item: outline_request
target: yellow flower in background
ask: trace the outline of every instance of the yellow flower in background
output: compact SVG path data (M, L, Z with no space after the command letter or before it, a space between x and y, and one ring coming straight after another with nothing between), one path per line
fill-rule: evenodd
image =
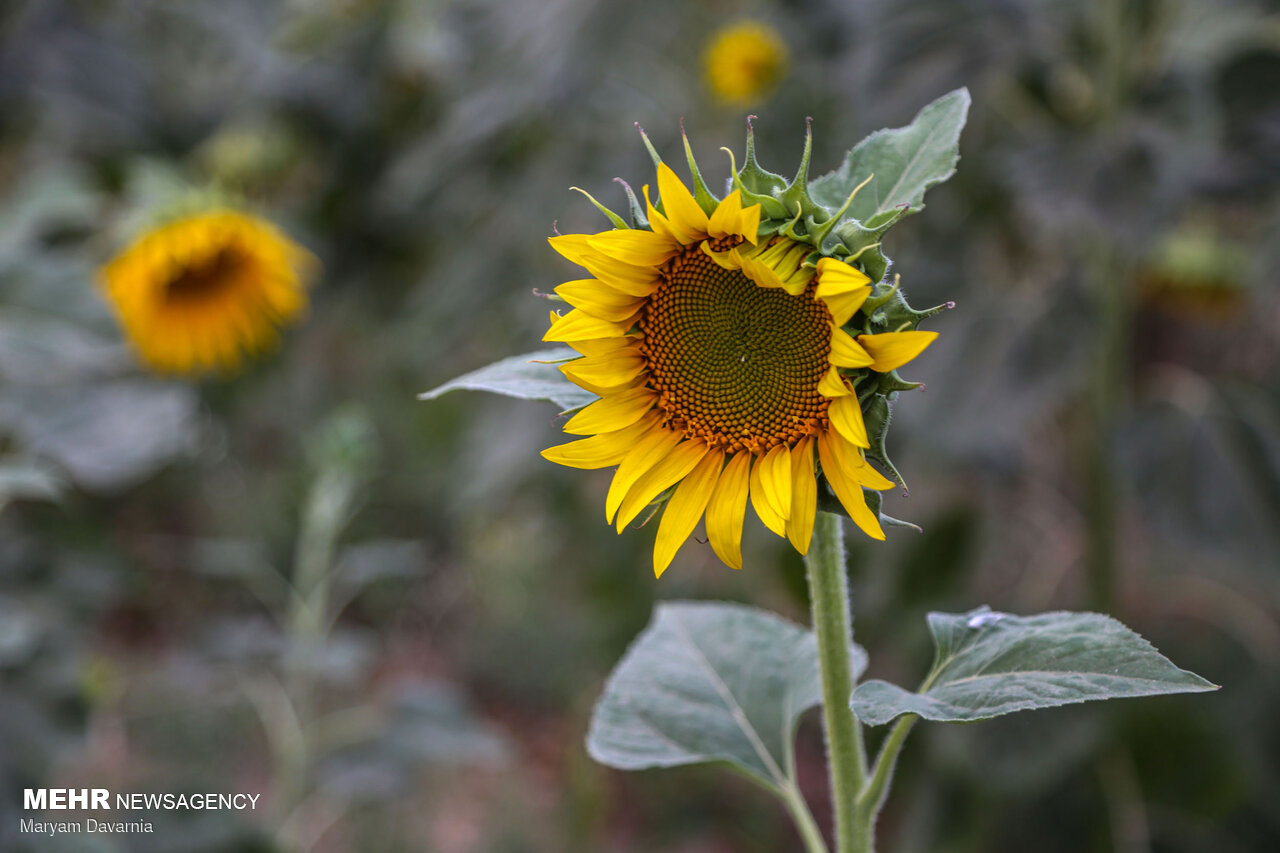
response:
M553 317L544 340L566 343L582 355L559 368L573 383L600 396L572 417L563 429L582 438L542 452L552 462L581 469L618 466L606 498L606 519L621 529L672 488L657 534L653 565L660 576L705 513L709 543L722 561L738 569L745 508L749 501L765 526L807 552L817 506L816 464L855 523L872 538L884 539L878 517L866 504L862 488L885 490L895 485L865 461L868 438L858 397L842 369L894 370L919 354L937 335L917 330L851 335L843 329L871 293L871 280L854 266L832 257L809 260L814 247L783 235L760 238L761 205L744 206L736 189L708 213L665 163L656 173L663 213L646 200L648 227L551 237L553 247L593 276L561 285L555 292L574 309Z
M244 358L272 347L278 340L278 329L295 318L307 307L306 279L314 264L313 257L266 221L228 209L216 209L171 221L146 231L100 270L102 287L126 333L142 360L155 370L179 373L237 370Z
M745 106L757 103L770 95L784 76L788 60L788 51L783 41L775 30L759 22L748 20L729 25L719 30L709 39L704 54L704 71L708 87L718 99L732 105Z

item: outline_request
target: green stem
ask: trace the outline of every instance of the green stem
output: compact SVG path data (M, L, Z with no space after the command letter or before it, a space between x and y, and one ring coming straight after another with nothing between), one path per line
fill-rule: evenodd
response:
M867 775L867 759L860 725L849 706L855 681L852 666L852 627L841 518L820 511L816 517L811 547L805 559L812 606L812 619L817 640L823 691L823 709L835 824L836 850L840 853L854 853L855 802Z
M855 853L873 853L876 821L886 798L898 757L909 733L918 719L914 714L900 718L882 745L874 765L869 779L857 798L855 809L856 815L856 835L853 846Z
M347 472L337 467L329 467L319 473L309 492L297 541L292 588L284 618L289 644L284 663L285 687L300 736L287 744L276 772L276 800L286 827L294 825L293 819L307 795L314 758L314 725L318 715L318 685L314 662L327 639L334 556L338 537L345 525L355 492L355 482ZM286 848L303 849L295 836L286 841Z
M779 791L792 817L804 843L806 853L830 853L820 830L797 785L793 781Z
M1089 241L1084 259L1093 284L1097 315L1096 336L1088 393L1089 420L1085 440L1085 480L1087 533L1086 574L1089 607L1102 612L1114 612L1120 559L1120 543L1116 520L1121 508L1112 443L1124 400L1129 354L1130 306L1128 300L1130 271L1114 240L1102 235ZM1098 136L1117 145L1119 141L1117 125L1141 73L1140 62L1145 42L1132 5L1126 0L1101 0L1092 7L1094 28L1100 49L1095 73L1098 102Z
M1114 453L1111 447L1124 392L1125 367L1128 362L1127 337L1129 307L1126 298L1126 270L1113 251L1104 247L1097 247L1092 258L1098 313L1097 336L1089 391L1090 415L1086 449L1086 479L1088 544L1086 570L1090 608L1109 613L1115 609L1119 546L1116 518L1119 512L1119 496L1114 474Z

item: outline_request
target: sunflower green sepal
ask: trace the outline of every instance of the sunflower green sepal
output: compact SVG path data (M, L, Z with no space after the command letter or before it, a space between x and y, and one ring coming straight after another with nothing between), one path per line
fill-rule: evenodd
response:
M570 187L570 190L580 193L582 195L613 224L615 228L629 230L634 227L629 224L622 217L600 202L590 193L583 189L578 187Z
M822 236L823 251L838 257L845 255L854 260L873 280L882 281L888 277L892 264L882 251L880 241L884 234L906 214L906 207L900 207L877 217L877 221L862 223L855 220L846 220L829 227L824 222Z
M806 223L814 220L813 212L827 212L826 219L834 218L810 196L808 187L812 150L812 118L806 121L806 136L801 161L795 177L781 192L780 199L787 210L796 211L796 219L804 219ZM810 240L819 249L821 240ZM795 233L788 235L796 237Z
M923 320L930 318L955 307L955 303L950 301L925 309L915 309L907 301L901 289L898 277L886 275L873 289L862 307L869 319L868 330L883 331L915 330Z
M868 508L883 527L906 528L919 533L923 533L923 528L917 524L887 515L881 510L883 499L882 494L871 489L863 489L863 495ZM832 490L825 478L820 477L817 504L818 510L850 519L849 514Z
M917 524L887 515L881 509L883 497L880 492L868 491L866 495L867 504L870 510L877 515L882 526L910 529L918 533L923 533L923 528Z
M681 134L687 163L694 186L694 198L701 209L709 216L713 214L719 205L719 200L710 191L701 173L695 158L687 135L681 121Z
M896 392L917 390L925 387L924 383L904 380L895 369L886 373L877 374L877 384L874 392L886 396Z
M923 528L915 523L890 516L882 512L883 494L872 489L863 489L862 494L868 509L879 522L882 527L904 528L923 533ZM852 520L850 514L835 494L826 478L820 475L817 480L819 484L816 505L818 510L840 516Z
M614 181L621 185L627 197L631 226L636 229L649 229L650 225L645 211L631 186L623 179L615 176Z
M734 170L733 186L742 192L744 203L761 205L765 229L772 220L796 221L787 235L810 243L826 256L852 256L879 240L883 233L907 215L922 210L924 191L953 175L958 159L958 138L966 119L970 98L966 89L958 89L925 106L907 127L877 131L850 150L840 168L811 181L808 177L813 138L808 129L800 167L792 181L763 168L756 157L754 128L748 119L746 159L742 168ZM883 277L887 263L877 246L860 261L874 280Z
M760 204L762 211L762 222L769 220L788 220L794 215L794 211L786 206L779 196L790 184L782 175L771 172L763 168L758 161L755 150L754 129L751 122L754 117L748 117L747 126L746 157L743 167L739 170L735 168L732 178L732 185L741 192L744 205Z
M866 456L881 465L890 479L906 489L905 481L888 456L886 445L887 436L892 417L892 400L895 395L873 393L862 401L863 414L870 446L866 451Z

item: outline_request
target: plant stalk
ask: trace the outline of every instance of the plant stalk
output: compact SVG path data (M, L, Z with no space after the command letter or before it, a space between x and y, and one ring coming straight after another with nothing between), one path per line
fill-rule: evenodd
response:
M916 715L907 715L899 719L881 746L869 778L857 798L855 809L855 835L853 846L855 853L873 853L875 846L875 829L878 816L886 798L898 757L909 733L918 719Z
M1119 545L1117 518L1120 511L1119 491L1115 480L1114 437L1121 407L1128 360L1127 338L1129 308L1126 297L1126 269L1110 248L1099 247L1094 250L1092 275L1096 289L1098 329L1089 388L1089 421L1086 439L1086 512L1088 536L1086 575L1090 607L1101 612L1115 612L1119 563Z
M780 793L794 821L803 841L806 853L829 853L829 849L815 820L797 785L792 780L791 784L781 789Z
M852 669L852 622L841 519L835 515L819 511L815 520L812 543L805 559L810 589L813 625L817 641L823 692L823 713L832 795L837 853L857 853L854 843L857 798L863 787L867 773L866 751L860 726L849 705L855 681Z

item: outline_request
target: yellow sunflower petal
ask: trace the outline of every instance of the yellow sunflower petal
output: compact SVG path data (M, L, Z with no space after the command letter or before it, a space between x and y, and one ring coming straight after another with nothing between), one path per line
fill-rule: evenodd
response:
M760 287L785 289L785 284L771 266L752 257L740 256L740 267L745 274Z
M859 482L863 487L879 491L884 491L894 488L897 484L890 480L882 474L863 457L862 460L863 464L856 468L855 474Z
M833 327L832 332L830 363L839 367L854 368L870 366L874 359L854 338L842 329Z
M705 242L700 245L701 251L708 256L723 268L733 270L741 270L743 265L743 259L740 253L737 249L731 249L727 251L719 252L715 251Z
M653 556L655 576L660 577L683 544L689 537L707 506L720 475L724 461L724 452L717 449L706 454L697 465L676 488L663 512L656 539Z
M633 337L612 337L610 338L581 340L569 342L569 346L584 356L591 357L610 355L626 355L636 352L637 339Z
M592 235L584 234L570 234L566 235L559 235L548 238L549 244L561 255L575 264L582 265L584 256L591 251L588 241Z
M761 205L757 204L743 210L741 202L741 194L739 190L734 190L720 203L710 217L707 231L708 235L715 238L734 237L741 237L753 244L757 244Z
M660 427L649 434L636 444L619 466L611 482L606 498L606 521L611 524L624 498L638 479L667 456L683 438L682 434L672 430Z
M767 245L743 253L743 271L763 287L780 287L791 296L798 296L804 293L815 274L814 268L804 266L804 260L813 249L809 246L782 237Z
M821 258L817 264L818 285L814 295L825 302L832 315L834 325L838 327L846 324L862 305L871 291L870 280L866 275L845 263L829 258Z
M653 264L630 264L606 255L591 247L590 240L601 235L583 234L568 234L549 238L550 245L560 254L574 263L584 267L599 280L619 291L633 297L647 297L658 286L659 273Z
M836 367L831 366L818 385L818 391L823 397L834 398L847 396L853 393L847 380L842 377Z
M696 236L692 232L679 230L678 226L674 226L667 217L657 210L650 200L649 185L645 184L642 188L642 193L645 200L646 214L650 227L654 232L667 237L683 245L695 242Z
M756 463L760 471L760 480L766 497L771 507L779 517L785 520L789 517L791 505L791 468L790 451L787 445L779 444L766 453L764 457Z
M740 236L737 230L742 211L740 190L735 190L719 203L710 217L707 230L709 236L715 238L722 238L728 236Z
M851 394L833 399L829 405L828 412L831 423L844 438L856 446L865 448L870 446L864 420L859 401L856 395Z
M785 536L785 518L778 513L769 500L763 484L762 475L762 460L756 460L751 469L749 482L751 503L757 515L768 529L780 536Z
M629 489L620 506L616 521L619 533L649 504L664 491L687 476L708 453L709 449L704 441L693 440L680 443L665 457L644 473Z
M758 243L758 234L762 208L761 204L755 204L743 209L739 219L739 234L754 246Z
M673 230L681 234L687 234L691 237L680 241L687 246L706 236L709 223L708 218L693 196L671 169L664 163L659 163L657 169L658 189L666 217Z
M735 569L742 569L741 543L745 511L749 488L749 471L752 455L746 451L741 451L731 458L715 484L706 512L706 528L709 541L715 553L727 565Z
M644 303L644 299L621 292L596 279L586 279L567 282L555 288L555 293L572 306L600 319L615 322L623 322L632 318Z
M545 449L541 452L542 456L552 462L568 467L583 469L595 469L609 467L620 464L635 446L637 442L660 422L660 413L653 412L631 426L620 430L596 435Z
M543 340L551 342L568 342L625 336L633 323L629 320L621 323L601 319L579 309L575 309L562 316L552 313L551 318L551 326L544 335Z
M825 284L829 293L850 293L870 284L870 279L865 273L846 263L834 258L825 257L818 260L816 267L820 285Z
M883 476L867 461L862 450L851 442L847 441L838 433L828 433L830 449L841 468L845 471L862 486L880 491L894 487L894 483Z
M603 389L614 389L629 385L647 369L647 361L635 350L614 354L586 357L565 363L559 367L560 371L574 383L600 394L604 393Z
M607 396L589 404L572 417L563 427L566 434L587 435L618 430L633 424L652 408L657 396L650 388L640 387Z
M807 437L800 440L791 452L792 497L791 510L786 526L787 538L801 555L806 554L811 540L815 517L817 491L813 457L813 439Z
M641 267L655 267L665 262L677 252L680 247L672 238L651 231L630 229L604 232L591 236L588 240L588 244L592 249L608 258Z
M836 496L855 523L870 537L879 540L885 540L885 535L874 513L868 508L860 485L850 471L845 469L833 448L833 441L840 441L839 436L833 437L828 433L821 433L818 437L818 449L823 473Z
M879 372L887 372L908 363L918 355L937 338L938 333L929 331L905 331L868 335L859 335L858 341L872 357L871 368Z
M823 301L832 315L833 325L842 326L850 320L865 301L866 297L871 291L871 287L865 287L848 294L823 294L821 283L814 295Z
M646 297L652 294L660 282L660 275L656 267L630 264L606 256L597 252L590 252L584 255L582 264L592 276L611 287L625 294L636 297Z

